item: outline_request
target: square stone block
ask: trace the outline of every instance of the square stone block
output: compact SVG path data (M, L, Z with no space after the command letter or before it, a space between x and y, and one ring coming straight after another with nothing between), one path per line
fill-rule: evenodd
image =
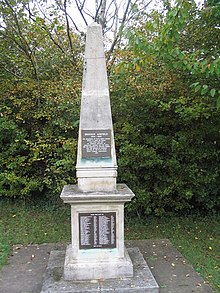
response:
M129 255L125 248L125 258L109 258L105 260L104 259L100 261L98 258L94 259L83 260L72 259L72 248L70 244L67 248L66 253L64 267L64 280L88 280L103 279L116 278L133 277L133 265Z

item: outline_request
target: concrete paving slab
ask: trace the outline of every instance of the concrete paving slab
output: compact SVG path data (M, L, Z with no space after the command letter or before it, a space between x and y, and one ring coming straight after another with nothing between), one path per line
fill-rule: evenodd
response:
M39 293L41 290L43 278L43 275L46 269L51 250L62 249L64 250L66 248L66 244L46 244L40 245L35 244L31 245L14 245L12 252L7 264L0 270L0 293Z
M169 240L134 240L125 242L127 248L132 247L138 247L146 260L156 280L160 287L160 293L214 293L215 291L196 273L192 267L174 247ZM48 262L50 252L56 250L66 250L66 244L46 244L38 245L34 244L25 246L21 245L15 245L7 265L4 266L0 272L0 293L40 293L42 286L43 278ZM60 272L57 272L59 278Z
M141 240L137 241L128 241L126 244L127 247L132 247L137 244L147 262L156 280L160 287L160 293L211 293L215 292L203 279L184 258L180 252L173 246L169 240L147 240L145 243L145 240Z

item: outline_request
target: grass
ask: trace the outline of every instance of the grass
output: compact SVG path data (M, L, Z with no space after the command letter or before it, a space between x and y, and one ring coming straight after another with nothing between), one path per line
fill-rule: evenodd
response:
M14 244L46 243L61 242L65 242L70 241L70 212L67 206L55 209L54 207L34 206L27 205L22 202L14 202L14 203L2 200L0 203L0 267L6 263L11 247Z
M212 287L216 289L216 292L220 292L219 251L219 240L220 216L214 215L208 215L204 217L199 216L179 217L172 216L159 218L153 217L146 218L145 221L127 220L125 224L125 239L169 239L173 244L184 256ZM20 202L10 202L3 200L0 203L0 267L6 263L12 244L19 244L65 242L70 242L70 209L68 205L62 205L56 208L51 206L39 205L31 206L30 204L26 205Z
M203 277L212 287L216 289L216 292L220 292L220 270L219 243L220 217L216 215L211 215L203 217L199 216L181 217L172 217L160 218L150 217L144 222L128 222L126 226L125 235L126 239L165 239L165 238L169 239L172 243L184 256L192 265L196 271L200 273Z

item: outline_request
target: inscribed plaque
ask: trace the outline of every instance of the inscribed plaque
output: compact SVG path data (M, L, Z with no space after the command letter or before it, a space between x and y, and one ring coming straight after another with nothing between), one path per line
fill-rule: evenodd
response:
M110 128L105 130L81 130L82 142L82 158L91 158L96 157L94 158L101 157L111 157L111 132Z
M100 213L96 213L79 213L79 248L82 249L107 248L116 248L116 212Z

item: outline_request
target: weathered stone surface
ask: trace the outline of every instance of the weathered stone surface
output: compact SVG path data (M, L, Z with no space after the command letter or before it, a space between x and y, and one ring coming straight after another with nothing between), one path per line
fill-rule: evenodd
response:
M97 191L115 191L116 187L117 168L113 130L109 91L103 42L102 29L100 25L94 23L88 27L86 36L85 59L83 78L80 120L78 146L77 163L76 168L77 172L78 184L79 189L86 192Z
M78 184L65 186L61 194L63 201L71 204L72 245L68 247L65 259L64 272L64 278L70 280L108 279L112 278L129 277L133 276L133 266L124 246L124 203L131 200L134 195L132 191L124 184L116 185L117 170L115 149L109 91L102 33L102 27L95 23L87 28L85 55L85 62L83 78L79 133L78 145L77 164L76 168L77 174Z
M85 281L65 281L62 273L63 269L64 251L56 251L51 253L49 264L45 275L45 279L43 287L41 293L80 293L94 293L98 292L100 293L104 292L131 293L159 293L159 288L151 272L138 248L129 248L128 252L132 261L134 265L134 276L131 278L126 277L124 278L104 279Z
M64 280L75 280L73 281L81 280L92 280L117 278L132 277L133 275L133 265L131 261L130 257L125 248L125 256L122 258L115 258L114 256L110 257L111 256L95 258L94 257L90 258L85 257L85 259L83 260L72 259L72 249L71 245L67 248L66 252L64 268ZM105 252L101 248L100 252L101 254ZM112 250L112 254L114 254L114 250ZM95 250L94 254L97 252Z
M79 189L78 185L65 185L60 196L64 203L75 204L84 203L92 203L90 202L97 203L103 203L106 205L109 203L115 202L119 202L124 203L130 201L135 196L133 192L131 190L126 184L118 184L116 185L116 189L115 191L103 192L83 192Z
M111 278L114 276L109 271L105 271L105 267L111 267L115 275L118 267L126 266L129 275L133 271L131 262L126 261L124 241L124 203L131 200L134 195L132 191L124 184L118 184L115 192L97 192L85 193L80 190L77 185L69 185L65 186L60 197L66 202L71 204L71 212L72 248L68 252L66 257L65 268L67 264L68 275L70 275L70 269L77 266L79 268L84 266L86 261L90 261L97 270L97 278L99 278L100 270L97 262L105 263L102 270L103 278ZM115 242L114 248L107 248L94 249L94 247L88 247L91 249L81 249L80 246L80 222L80 215L84 213L96 214L103 213L111 213L115 214ZM81 277L91 278L90 273L92 272L85 272L84 275L80 273ZM73 279L75 273L71 274ZM86 234L90 233L87 229Z

